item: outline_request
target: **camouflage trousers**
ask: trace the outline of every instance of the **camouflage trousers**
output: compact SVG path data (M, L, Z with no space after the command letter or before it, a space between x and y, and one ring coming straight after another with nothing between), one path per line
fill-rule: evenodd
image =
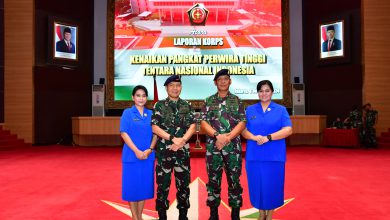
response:
M376 134L376 129L372 127L365 127L360 130L360 139L362 144L366 147L377 147Z
M241 144L239 143L237 144L231 143L223 148L222 150L218 150L212 142L206 146L207 150L206 155L206 162L208 177L207 190L208 192L207 205L211 207L217 207L220 205L221 197L221 182L223 169L224 168L228 183L228 194L229 206L233 208L238 208L242 206L242 194L243 190L240 183L240 178L242 169Z
M157 159L157 164L155 169L156 173L157 191L156 206L156 210L167 210L169 207L169 203L168 196L170 188L171 182L172 171L174 171L175 180L177 191L176 196L178 209L188 209L190 206L189 198L190 194L189 184L190 182L190 159L188 151L184 153L184 150L180 150L174 153L170 152L168 156L161 153L156 153Z

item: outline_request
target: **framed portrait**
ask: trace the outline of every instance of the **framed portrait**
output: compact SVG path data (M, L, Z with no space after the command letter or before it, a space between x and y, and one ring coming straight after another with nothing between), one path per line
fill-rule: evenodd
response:
M335 58L343 58L345 55L345 46L344 42L345 36L345 24L344 20L333 21L335 22L324 23L319 25L319 50L320 48L319 54L320 60L324 59Z
M79 51L78 43L79 39L78 38L79 30L78 26L54 20L52 23L53 27L52 32L53 47L52 48L53 59L62 59L72 61L78 61L78 57Z

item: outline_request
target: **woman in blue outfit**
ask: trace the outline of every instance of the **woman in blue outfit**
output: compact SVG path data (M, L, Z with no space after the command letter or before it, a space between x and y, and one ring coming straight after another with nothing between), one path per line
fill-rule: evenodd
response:
M148 93L146 88L143 86L137 86L133 89L132 96L135 104L130 108L125 109L120 120L120 128L121 136L124 141L124 144L122 154L122 199L129 202L129 206L131 211L133 220L142 220L142 213L145 200L150 199L154 197L154 164L155 156L153 152L157 139L157 137L153 135L151 125L152 110L145 108Z
M271 82L267 80L262 80L257 85L257 89L260 102L256 104L249 106L246 111L247 122L246 127L242 134L247 139L246 160L246 167L250 200L253 206L259 210L259 220L271 220L274 209L284 205L284 181L285 173L286 147L285 138L292 134L292 124L285 107L271 101L274 90Z

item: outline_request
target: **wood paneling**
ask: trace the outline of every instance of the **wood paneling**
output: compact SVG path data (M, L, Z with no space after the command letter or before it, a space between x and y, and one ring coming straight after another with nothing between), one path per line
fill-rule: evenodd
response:
M323 115L295 115L290 117L292 124L293 130L293 134L287 138L288 145L319 145L322 141L322 135L323 131L326 127L327 116Z
M4 122L4 0L0 0L0 123Z
M379 0L375 1L363 0L362 5L363 40L362 42L363 50L363 72L364 76L363 85L363 103L371 103L373 108L379 111L379 118L377 126L377 135L387 130L390 126L390 93L388 92L390 80L389 69L389 59L388 54L390 50L390 46L388 37L390 34L390 2L387 0Z
M72 117L72 130L73 134L96 135L119 135L120 125L120 117Z
M295 116L290 116L291 121L293 125L293 134L307 134L309 133L314 134L318 134L322 133L324 128L326 128L326 121L327 117L324 115L297 115Z
M333 0L326 1L310 0L303 0L303 42L304 76L306 104L306 114L315 115L327 115L327 124L339 117L345 118L354 106L360 106L362 103L362 89L363 85L361 61L361 19L360 0L347 0L343 1ZM320 61L319 56L320 46L319 41L319 25L324 23L342 19L346 21L345 26L344 46L346 57L341 59L337 58L326 61Z
M102 145L111 146L116 146L121 144L120 133L120 117L72 117L72 131L73 141L76 145L87 146L98 146ZM291 122L292 120L294 134L289 139L289 145L304 144L311 144L317 145L321 143L321 135L326 125L326 116L322 115L305 115L301 116L291 116ZM201 129L200 134L205 134Z
M23 138L28 143L33 143L33 87L32 68L34 61L34 36L33 32L34 22L34 0L4 0L4 20L5 46L4 50L5 55L4 72L4 115L5 127L13 133L17 134L19 138Z
M72 117L72 125L73 141L76 145L87 146L98 146L102 145L109 146L117 146L121 144L120 131L120 117Z
M42 145L59 143L64 144L71 144L72 138L71 117L76 116L87 116L91 115L91 85L93 82L93 60L94 52L93 17L94 0L69 0L64 4L51 0L35 0L35 56L34 79L34 107L35 116L34 119L34 140L36 145ZM52 33L49 33L51 25L49 23L53 18L63 22L77 25L79 27L78 38L78 44L79 58L78 62L64 61L59 59L53 62L51 50L50 46L52 42ZM62 68L70 64L73 68Z

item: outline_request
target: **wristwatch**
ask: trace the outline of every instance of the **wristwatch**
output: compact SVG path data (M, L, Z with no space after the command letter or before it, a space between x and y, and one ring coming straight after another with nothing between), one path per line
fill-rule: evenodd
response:
M268 135L266 136L269 141L272 141L272 139L271 135Z
M155 149L150 147L149 149L150 149L152 153L154 150Z
M169 141L173 141L174 136L172 135L169 136Z
M214 132L213 136L216 138L219 134L219 132L215 131L217 132Z

